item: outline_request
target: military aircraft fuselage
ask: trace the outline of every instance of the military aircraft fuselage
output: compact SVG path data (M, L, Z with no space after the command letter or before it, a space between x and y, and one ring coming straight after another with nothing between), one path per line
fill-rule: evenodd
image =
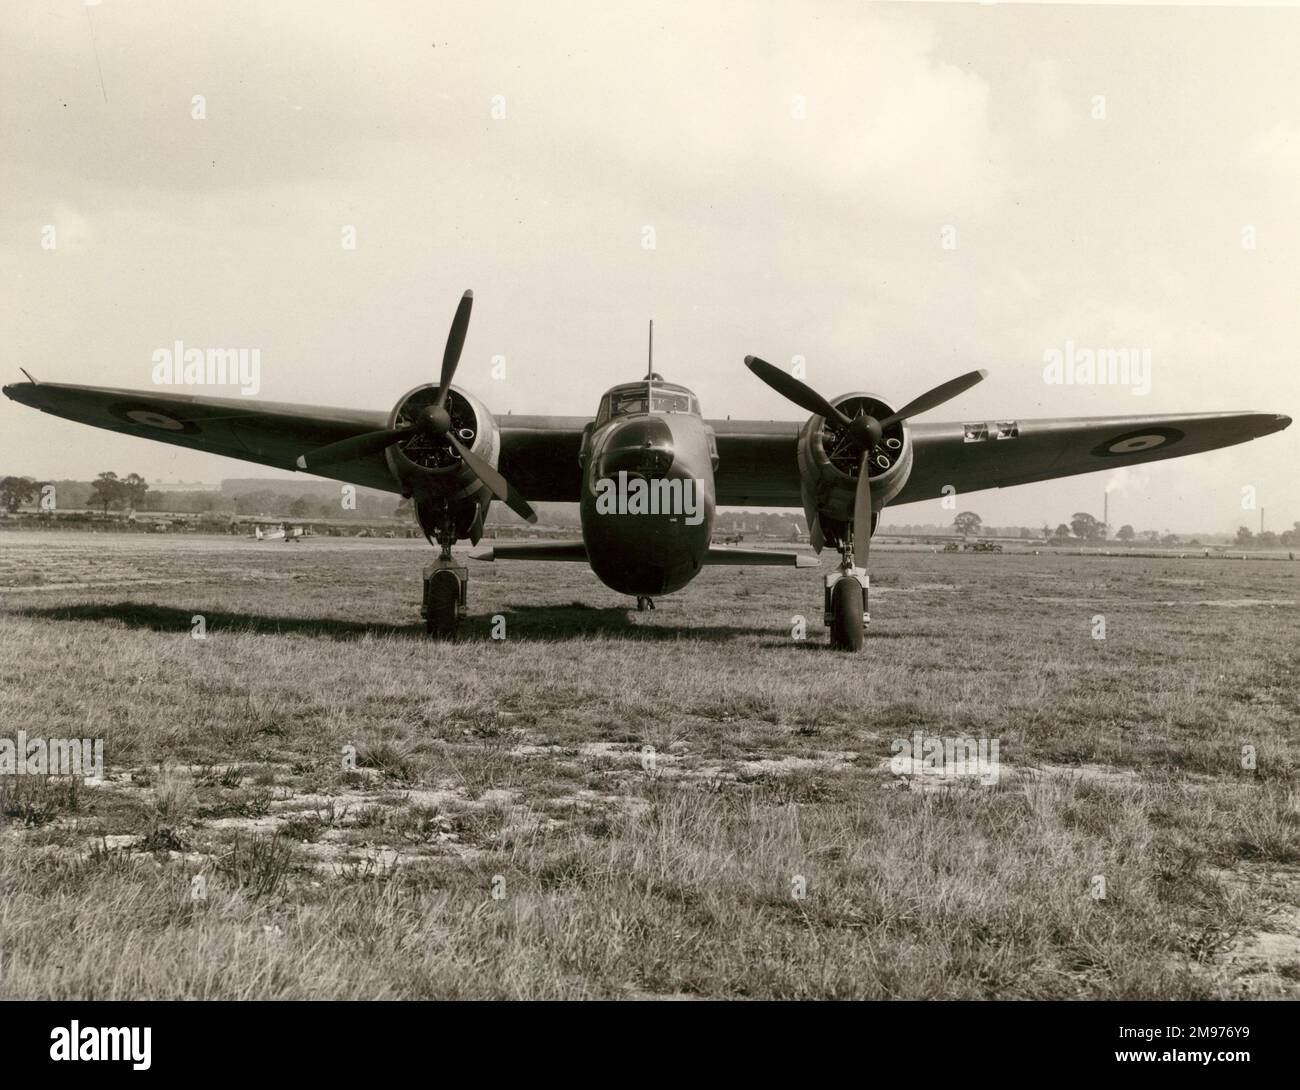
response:
M692 580L707 558L715 512L714 470L717 462L715 438L699 412L698 402L690 391L652 375L645 381L615 387L604 396L597 416L584 435L580 458L582 466L581 521L590 566L604 584L621 593L650 596L676 591Z

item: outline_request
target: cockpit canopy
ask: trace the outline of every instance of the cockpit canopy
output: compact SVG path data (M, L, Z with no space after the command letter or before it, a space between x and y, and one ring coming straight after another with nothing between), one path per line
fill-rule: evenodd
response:
M656 373L639 382L624 384L613 388L602 397L595 424L599 427L614 417L663 413L679 413L700 416L701 412L698 400L692 392L684 387L663 381Z

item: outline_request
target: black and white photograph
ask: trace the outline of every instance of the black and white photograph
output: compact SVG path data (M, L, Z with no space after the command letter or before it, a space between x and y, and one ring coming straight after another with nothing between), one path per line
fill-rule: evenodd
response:
M0 13L0 997L35 1026L19 1050L39 1068L163 1073L198 1021L256 1037L281 1010L352 1011L370 1027L472 1002L651 1001L853 1001L881 1034L962 1000L962 1019L1056 1018L1080 1028L1050 1047L1086 1066L1252 1067L1283 1040L1264 1031L1300 994L1300 337L1300 12L1292 5L516 0L10 0Z

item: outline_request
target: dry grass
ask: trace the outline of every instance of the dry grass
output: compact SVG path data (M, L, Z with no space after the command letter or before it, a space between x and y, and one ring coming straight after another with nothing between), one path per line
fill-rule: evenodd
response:
M832 655L821 644L817 580L808 573L714 569L643 616L577 565L476 566L470 591L475 618L457 643L426 642L415 612L423 544L322 540L286 547L228 539L5 535L5 564L42 580L0 593L0 733L105 738L106 783L81 787L32 779L0 783L0 996L105 997L741 996L1162 997L1300 994L1300 713L1300 567L1279 562L873 552L873 624L863 656ZM999 739L1000 783L927 782L890 773L891 741L917 732ZM809 617L810 641L790 640L793 615ZM507 617L507 640L488 639L495 613ZM1094 614L1106 615L1107 640L1090 638ZM192 615L206 617L208 639L191 639ZM1242 769L1242 746L1253 746L1256 768Z

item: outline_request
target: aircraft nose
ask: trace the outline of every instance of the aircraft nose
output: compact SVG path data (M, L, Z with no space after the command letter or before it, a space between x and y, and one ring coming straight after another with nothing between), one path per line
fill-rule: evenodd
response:
M612 478L622 471L649 479L663 477L672 466L674 455L671 430L663 419L656 417L646 417L624 421L615 425L604 444L599 463L601 477Z

